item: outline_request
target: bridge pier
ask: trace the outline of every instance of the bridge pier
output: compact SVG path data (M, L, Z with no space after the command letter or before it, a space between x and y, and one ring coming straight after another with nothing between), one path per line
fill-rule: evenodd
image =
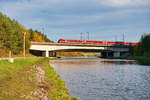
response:
M110 56L109 55L109 52L106 52L106 57Z
M120 57L120 52L114 52L113 55L115 57Z
M111 51L105 51L100 53L103 54L100 56L105 57L109 57L113 56Z
M52 53L53 58L54 57L56 57L56 52L54 50Z
M49 57L56 57L56 52L54 51L49 51L47 50L43 52L42 55L42 56Z
M56 51L50 51L49 56L52 57L56 57Z
M46 52L45 57L49 57L49 51L47 49Z

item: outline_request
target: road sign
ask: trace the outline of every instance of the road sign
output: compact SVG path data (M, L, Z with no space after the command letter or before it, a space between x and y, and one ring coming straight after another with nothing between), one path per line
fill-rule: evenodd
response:
M22 32L23 36L27 35L26 34L26 32Z

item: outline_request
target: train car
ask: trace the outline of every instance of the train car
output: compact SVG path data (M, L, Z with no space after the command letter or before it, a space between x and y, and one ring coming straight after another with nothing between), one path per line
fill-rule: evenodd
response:
M127 45L133 45L133 46L138 44L138 42L124 42L126 46Z
M60 39L59 38L58 43L66 43L67 42L66 39Z
M58 43L86 43L86 41L84 40L78 40L66 39L60 39L59 38Z
M103 44L105 42L101 41L90 40L86 40L85 43L90 43L99 44Z
M118 45L125 45L124 42L120 41L116 41L115 44Z
M140 43L136 42L132 42L132 45L138 45Z
M93 44L104 44L108 45L106 44L113 45L136 45L139 43L137 42L129 42L115 41L103 41L89 40L80 40L66 39L60 39L59 38L58 43L80 43Z

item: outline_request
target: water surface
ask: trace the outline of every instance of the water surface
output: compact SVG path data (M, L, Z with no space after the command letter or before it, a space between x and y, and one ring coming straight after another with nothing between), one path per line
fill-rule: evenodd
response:
M62 79L64 79L69 90L72 95L81 98L81 100L150 100L150 66L146 66L138 65L135 61L125 60L119 60L111 59L113 60L108 59L92 58L62 58L64 59L55 60L51 60L51 64Z

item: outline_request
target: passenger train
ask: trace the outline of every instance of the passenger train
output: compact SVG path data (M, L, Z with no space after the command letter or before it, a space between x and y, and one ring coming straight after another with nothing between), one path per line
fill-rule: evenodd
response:
M90 40L81 40L67 39L60 39L59 38L58 43L78 43L91 44L104 44L117 45L132 45L133 46L138 44L138 42L129 42L115 41L104 41Z

